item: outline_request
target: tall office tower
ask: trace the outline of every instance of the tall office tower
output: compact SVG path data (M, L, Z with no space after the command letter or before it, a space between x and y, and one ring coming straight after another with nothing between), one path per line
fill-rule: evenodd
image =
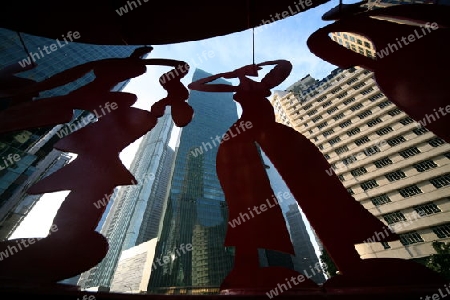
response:
M26 212L35 204L38 198L33 201L26 197L26 189L42 176L51 168L55 167L60 159L65 157L54 156L52 152L54 143L60 138L57 133L60 129L64 129L63 124L55 127L37 128L8 133L0 136L0 158L12 156L13 160L1 160L0 167L0 240L7 239L24 217L17 212ZM59 72L90 61L113 57L128 57L137 46L103 46L83 44L72 42L57 41L45 38L23 34L21 36L30 54L30 58L24 49L16 32L0 28L0 68L14 64L31 65L33 59L37 67L28 71L17 74L17 76L36 81L41 81ZM73 82L49 91L41 92L40 98L67 94L91 81L95 76L91 73ZM75 110L74 119L83 117L86 112ZM0 111L8 106L7 100L0 100ZM113 89L117 91L123 87L124 82ZM35 180L30 180L35 172L39 172L40 176L34 176Z
M173 126L170 110L166 109L165 115L158 119L157 124L150 132L146 134L141 142L129 170L139 182L135 185L124 186L118 191L107 217L100 232L108 239L109 249L105 258L96 266L90 270L83 273L78 284L85 289L98 286L109 287L119 259L121 252L141 243L157 237L162 210L169 181L170 172L173 161L173 150L168 146Z
M391 257L421 260L436 252L431 245L433 241L450 241L450 145L414 121L385 97L375 82L372 73L361 68L353 68L346 70L336 70L326 83L330 86L317 95L307 96L301 102L291 93L281 97L275 96L271 99L272 103L284 110L294 128L311 140L324 155L331 165L331 169L323 171L331 175L334 171L348 190L364 207L399 234L401 240L387 243L379 242L382 236L390 233L374 232L372 237L356 247L362 258ZM429 115L425 121L432 122L440 116Z
M314 238L314 236L310 236L307 231L302 215L297 204L290 204L286 215L287 223L289 224L291 237L295 252L295 256L293 259L294 268L295 270L304 274L313 280L318 283L322 283L325 281L324 272L318 272L316 265L320 263L310 239Z
M216 140L217 135L221 137L238 118L236 105L233 100L231 93L209 93L194 91L190 91L188 102L194 109L195 115L191 123L182 129L176 156L169 195L156 252L157 261L151 276L148 291L152 293L205 293L218 292L220 285L227 274L231 271L233 264L233 250L223 246L227 224L228 215L224 195L216 174L216 157L219 144ZM211 75L197 68L193 75L193 81L206 77ZM161 258L178 249L181 255L171 256L171 260L165 260L161 263ZM180 248L188 244L192 247L192 251L181 252ZM225 80L217 80L221 83L230 84Z

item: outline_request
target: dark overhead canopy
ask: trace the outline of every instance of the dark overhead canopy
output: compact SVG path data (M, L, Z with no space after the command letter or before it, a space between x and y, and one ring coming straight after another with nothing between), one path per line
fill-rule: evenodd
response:
M155 45L168 44L203 39L237 32L261 25L264 20L270 21L277 20L276 13L281 20L284 11L284 16L291 16L329 1L330 0L232 0L222 1L200 0L183 1L131 0L88 0L72 1L50 0L12 0L2 4L0 12L0 27L35 35L56 39L61 37L71 31L78 31L81 37L76 42L104 45L120 45L125 43L131 45ZM121 7L127 8L128 12L121 10L122 16L117 13Z

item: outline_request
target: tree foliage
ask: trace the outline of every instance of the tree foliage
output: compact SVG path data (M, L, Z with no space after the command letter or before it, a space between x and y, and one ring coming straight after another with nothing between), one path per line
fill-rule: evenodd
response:
M440 242L435 240L432 245L436 252L436 254L431 255L428 260L426 266L431 269L435 271L445 277L445 278L450 280L450 243Z
M320 257L320 258L322 262L325 266L325 272L327 272L329 277L332 277L336 275L338 270L336 266L329 255L327 251L324 249Z

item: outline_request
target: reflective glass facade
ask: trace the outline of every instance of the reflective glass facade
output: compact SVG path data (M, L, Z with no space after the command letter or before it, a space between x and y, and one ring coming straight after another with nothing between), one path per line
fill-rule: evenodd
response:
M173 172L170 191L161 232L157 246L154 265L148 289L149 293L177 293L176 290L190 290L194 292L200 288L207 288L209 292L217 292L220 285L227 274L231 271L233 264L233 249L223 247L227 224L227 208L222 190L216 174L216 157L219 143L212 140L218 135L222 136L237 119L237 108L231 93L210 93L194 91L190 91L189 104L193 107L195 114L192 122L182 129ZM157 259L167 258L167 254L182 248L186 244L192 245L191 251L178 251L180 255L169 255L170 259L158 263ZM206 72L197 69L193 76L193 81L209 76ZM218 80L217 82L229 84L226 80Z
M13 210L20 205L25 196L25 187L30 186L33 182L26 182L37 169L45 169L49 167L42 164L38 166L48 155L52 151L54 143L59 139L53 127L37 128L0 135L0 239L5 239L11 234L11 230L16 226L11 220L15 218ZM53 75L62 71L90 61L113 57L125 57L130 55L137 46L105 46L82 44L71 42L59 44L54 40L25 34L21 34L23 41L37 64L36 68L15 75L37 81L41 81ZM27 54L20 41L19 36L16 32L0 28L0 69L19 62L26 65ZM93 80L94 76L92 72L73 82L49 91L41 92L40 98L66 94ZM8 106L8 100L0 100L0 111ZM84 111L75 111L74 119L83 115ZM9 163L8 155L18 158L14 163ZM52 52L46 49L56 43L57 49ZM123 82L114 89L119 90L123 88ZM48 161L51 166L55 161Z

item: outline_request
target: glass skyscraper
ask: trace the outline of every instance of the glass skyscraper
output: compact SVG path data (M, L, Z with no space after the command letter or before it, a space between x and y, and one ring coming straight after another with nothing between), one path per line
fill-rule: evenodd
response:
M174 152L168 145L170 139L173 126L170 110L167 108L165 114L158 121L155 127L143 137L129 170L137 180L138 184L121 187L113 199L113 203L100 232L108 239L109 249L104 259L96 266L81 275L79 285L85 289L93 287L110 287L111 282L120 256L123 251L157 237L159 229L160 220L168 187L171 168L173 164Z
M7 239L24 217L24 212L34 205L35 201L24 200L26 196L26 189L41 177L35 175L34 181L29 179L37 170L43 174L51 167L55 165L58 155L53 160L47 158L58 138L56 132L65 125L60 125L55 127L36 128L18 131L0 135L0 187L0 240ZM105 46L82 44L74 42L64 43L56 50L43 55L39 55L44 48L56 43L55 40L24 34L20 34L29 52L33 54L37 67L15 75L35 81L41 81L53 75L62 71L90 61L108 58L129 56L137 46ZM16 32L0 28L0 69L10 65L19 63L26 64L25 60L29 57L22 45L19 36ZM39 94L40 98L67 94L93 80L94 75L90 73L74 82ZM11 155L19 158L15 163L4 165L2 158L7 156ZM8 106L8 99L2 99L0 103L0 111ZM75 111L73 121L87 113L83 111ZM121 90L126 82L117 85L114 90ZM42 163L44 160L47 164Z
M193 108L195 112L192 122L182 129L176 155L174 170L172 176L170 191L155 256L155 260L170 256L170 261L164 260L154 264L148 289L149 293L199 293L218 292L220 285L226 276L232 269L234 253L232 248L224 247L224 240L227 226L228 211L223 192L216 174L216 157L219 144L212 141L217 135L222 136L238 118L236 104L232 98L232 93L210 93L191 90L188 102ZM193 81L212 75L198 69L193 73ZM181 252L183 245L191 245L192 251ZM226 84L231 83L220 79L214 82ZM167 255L175 252L181 255Z

